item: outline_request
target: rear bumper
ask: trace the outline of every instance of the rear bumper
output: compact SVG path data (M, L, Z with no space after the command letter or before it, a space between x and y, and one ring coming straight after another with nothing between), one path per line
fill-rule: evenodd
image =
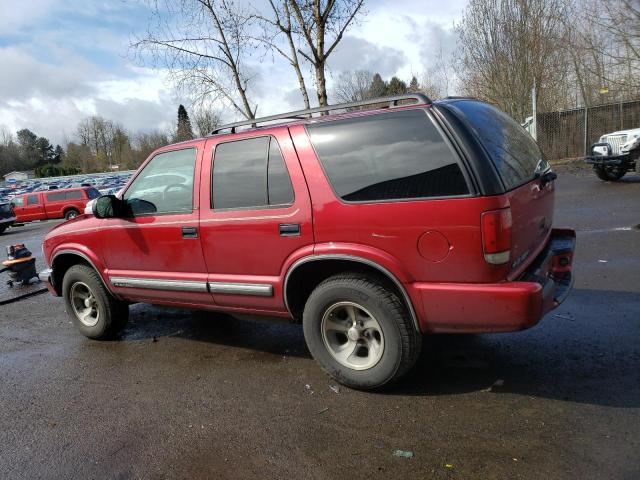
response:
M426 318L422 319L421 325L423 332L442 333L470 333L515 331L531 327L539 322L544 315L564 301L570 292L573 283L572 264L575 247L575 231L554 229L546 246L517 281L489 284L447 284L417 283L412 286L419 292Z

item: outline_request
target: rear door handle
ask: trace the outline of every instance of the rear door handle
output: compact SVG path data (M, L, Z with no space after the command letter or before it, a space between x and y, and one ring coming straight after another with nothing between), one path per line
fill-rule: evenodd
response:
M300 236L301 229L300 224L279 224L279 232L280 236Z
M182 227L182 238L191 239L198 238L198 232L197 227Z

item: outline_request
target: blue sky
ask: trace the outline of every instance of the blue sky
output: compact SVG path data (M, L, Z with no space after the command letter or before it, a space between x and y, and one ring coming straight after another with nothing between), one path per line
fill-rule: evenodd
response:
M165 72L137 64L129 51L130 40L136 35L142 35L147 28L150 12L144 0L0 0L0 128L11 132L27 127L59 144L74 140L77 123L87 116L96 114L119 122L132 131L172 128L178 103L184 103L189 110L191 100L174 89ZM450 49L455 41L452 26L464 8L464 0L441 1L435 0L371 0L366 4L367 16L346 35L330 61L329 84L343 71L361 69L379 72L386 77L396 74L408 80L412 74L420 75L425 72L437 51ZM269 56L254 60L252 66L259 75L254 95L261 115L302 107L293 73L283 61ZM229 121L236 119L233 112L222 110ZM247 6L248 0L238 0Z

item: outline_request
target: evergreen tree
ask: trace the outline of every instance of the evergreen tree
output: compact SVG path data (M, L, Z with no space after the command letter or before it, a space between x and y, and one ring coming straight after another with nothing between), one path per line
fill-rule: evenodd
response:
M35 134L28 129L21 129L16 134L19 146L20 158L20 168L23 169L33 168L37 165L39 156L36 142L38 138Z
M55 150L54 148L52 159L52 163L58 164L62 162L64 158L64 152L63 148L59 145L56 145Z
M416 77L414 75L411 80L408 88L408 92L412 93L416 93L420 92L420 86Z
M382 80L380 74L376 73L373 77L371 84L369 88L369 94L371 98L381 97L387 95L387 86L386 82Z
M387 88L387 95L401 95L407 93L407 87L405 82L401 80L394 76L389 82Z
M38 137L35 143L37 154L37 165L39 166L44 165L52 161L54 153L53 148L48 139L44 137Z
M178 109L178 119L176 136L175 140L179 142L193 139L194 137L190 121L185 107L181 104Z

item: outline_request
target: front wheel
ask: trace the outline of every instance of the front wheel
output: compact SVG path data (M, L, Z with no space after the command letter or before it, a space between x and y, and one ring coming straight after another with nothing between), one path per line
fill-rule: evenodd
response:
M373 280L356 274L344 274L331 277L316 287L306 303L303 315L303 328L306 342L312 355L329 375L341 383L356 389L369 390L382 387L398 379L412 367L420 353L421 339L405 307L395 293Z
M128 305L117 300L108 292L98 274L95 270L85 265L73 265L66 273L63 279L62 289L67 313L75 325L82 334L89 338L102 340L112 338L126 325L128 318Z
M613 167L595 166L594 170L596 174L601 180L606 181L616 181L623 177L627 170L619 167Z

